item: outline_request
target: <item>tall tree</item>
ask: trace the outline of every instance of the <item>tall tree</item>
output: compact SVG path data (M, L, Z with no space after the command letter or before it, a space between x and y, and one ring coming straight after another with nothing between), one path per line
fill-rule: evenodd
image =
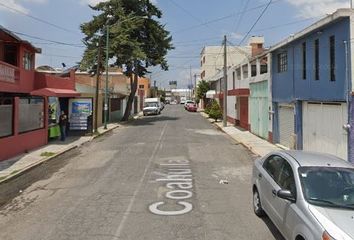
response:
M162 16L162 12L149 0L110 0L105 2L101 2L95 6L90 6L90 8L98 13L92 20L81 25L81 30L86 36L83 40L86 46L83 58L81 62L81 68L87 70L94 69L97 63L97 44L100 38L105 40L107 35L106 26L110 25L109 38L109 46L108 53L110 61L114 61L113 66L121 67L126 75L130 78L131 91L128 100L126 109L123 117L123 121L128 120L132 107L138 84L138 78L146 75L149 67L160 65L162 70L168 70L168 66L166 56L169 50L173 49L171 35L159 21Z
M203 104L205 103L206 95L206 94L210 89L210 84L204 80L201 80L198 84L197 88L196 93L198 99L202 99L203 100Z

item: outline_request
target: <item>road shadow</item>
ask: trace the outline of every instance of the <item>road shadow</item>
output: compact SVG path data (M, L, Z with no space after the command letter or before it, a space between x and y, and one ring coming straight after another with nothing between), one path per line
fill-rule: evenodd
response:
M285 239L274 224L270 219L268 216L264 216L263 218L262 216L262 220L266 225L272 234L274 238L274 239L279 240L285 240Z
M181 118L177 117L161 116L156 115L158 116L145 116L134 121L130 123L129 124L129 125L136 126L140 126L153 125L158 122L169 121L176 121Z

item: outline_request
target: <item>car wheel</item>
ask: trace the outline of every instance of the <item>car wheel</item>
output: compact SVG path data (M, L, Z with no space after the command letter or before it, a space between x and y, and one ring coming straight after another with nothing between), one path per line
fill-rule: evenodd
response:
M259 193L257 189L254 189L253 194L253 206L254 212L258 217L262 217L266 214L265 213L262 207Z

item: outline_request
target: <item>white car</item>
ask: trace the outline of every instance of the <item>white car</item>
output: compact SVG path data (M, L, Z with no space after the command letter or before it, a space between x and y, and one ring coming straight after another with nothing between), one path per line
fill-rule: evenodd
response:
M161 113L161 110L159 105L157 104L159 103L146 103L146 104L143 109L143 114L144 116L151 115L157 115Z

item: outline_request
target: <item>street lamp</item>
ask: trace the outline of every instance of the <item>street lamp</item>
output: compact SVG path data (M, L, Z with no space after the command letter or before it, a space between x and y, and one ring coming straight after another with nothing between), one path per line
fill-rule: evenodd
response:
M105 61L106 69L105 90L105 94L104 99L105 99L104 108L104 129L107 129L108 113L108 81L109 75L108 77L109 57L109 40L110 26L114 26L115 25L120 24L123 22L137 18L146 19L149 17L145 16L134 16L130 18L128 18L120 22L110 25L108 23L112 16L110 15L107 16L106 27L106 57Z

